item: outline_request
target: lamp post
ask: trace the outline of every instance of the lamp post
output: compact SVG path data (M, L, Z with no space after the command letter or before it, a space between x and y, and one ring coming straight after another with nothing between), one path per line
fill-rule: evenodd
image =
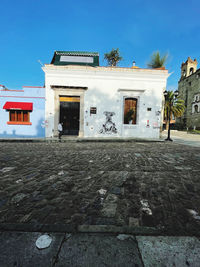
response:
M170 137L170 129L171 113L171 109L174 104L174 102L176 99L179 93L177 89L172 95L172 97L168 97L168 99L167 98L168 94L168 91L164 90L166 91L164 91L165 103L167 99L170 102L169 103L169 105L167 107L167 118L169 123L168 128L168 137L164 140L169 141L173 141Z

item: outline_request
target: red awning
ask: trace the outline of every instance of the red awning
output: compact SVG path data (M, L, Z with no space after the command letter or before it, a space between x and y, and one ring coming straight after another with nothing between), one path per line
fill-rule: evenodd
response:
M3 109L10 110L21 110L32 111L33 109L33 103L21 102L6 102L4 106L3 105Z

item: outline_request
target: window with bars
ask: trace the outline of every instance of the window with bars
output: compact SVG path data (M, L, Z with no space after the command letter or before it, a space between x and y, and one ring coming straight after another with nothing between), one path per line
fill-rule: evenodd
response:
M136 124L137 122L137 98L125 98L124 101L124 124Z

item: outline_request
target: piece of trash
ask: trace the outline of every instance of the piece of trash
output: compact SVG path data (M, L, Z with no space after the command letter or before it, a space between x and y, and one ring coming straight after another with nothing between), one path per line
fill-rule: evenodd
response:
M49 180L52 180L56 178L58 176L54 175L51 175L49 178Z
M63 170L59 172L58 175L64 175L64 171Z
M105 195L107 192L108 191L104 189L101 189L99 190L98 191L100 195Z
M15 182L18 183L22 182L22 179L19 179Z
M85 180L89 180L93 177L89 176L85 178Z
M143 200L140 201L140 202L142 206L142 212L143 210L146 214L151 215L152 215L152 212L149 205L148 200L143 199Z
M122 241L127 239L132 238L132 235L123 234L119 234L117 237L117 239L121 240Z
M94 160L89 160L90 163L94 162L92 161Z
M139 153L134 153L136 157L141 157L141 154Z
M194 210L188 209L188 211L191 215L196 216L198 213Z
M47 234L45 234L41 236L36 240L36 247L39 249L44 249L49 247L52 241L52 238Z
M200 216L199 216L197 211L196 213L196 211L191 209L187 209L188 212L192 215L194 219L199 220L200 220Z
M4 173L10 171L14 169L16 167L4 167L4 168L0 170L0 171Z

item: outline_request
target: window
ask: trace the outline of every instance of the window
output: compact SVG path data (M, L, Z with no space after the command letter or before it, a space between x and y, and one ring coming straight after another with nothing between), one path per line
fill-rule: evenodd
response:
M97 108L95 107L90 107L90 115L93 114L97 114Z
M137 99L135 98L125 98L124 103L124 124L136 124L137 114Z
M184 70L182 70L182 76L185 77L186 75L186 71Z
M28 111L23 111L13 110L9 110L9 120L8 124L31 124L30 121L30 112Z
M194 68L191 67L189 73L190 75L194 73Z
M194 108L194 112L197 113L198 113L198 105L195 105Z
M21 102L6 102L2 109L5 109L8 113L9 111L9 122L8 120L7 124L15 124L28 125L32 125L32 123L30 121L30 112L32 112L33 108L33 103Z

